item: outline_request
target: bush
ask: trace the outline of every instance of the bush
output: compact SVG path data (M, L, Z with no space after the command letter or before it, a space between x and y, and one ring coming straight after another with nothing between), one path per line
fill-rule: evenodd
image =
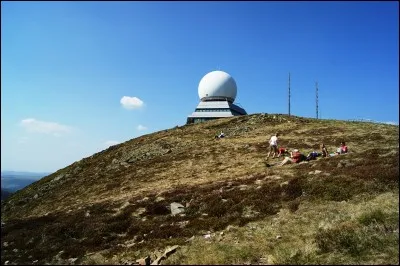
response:
M362 214L358 219L359 223L366 226L376 223L383 224L385 220L385 213L384 213L380 210L372 210L372 211Z
M354 256L359 255L362 250L359 244L360 240L357 231L357 224L346 222L347 223L342 223L335 227L328 229L322 229L318 231L315 237L315 241L317 246L322 253L329 252L341 252L348 253Z

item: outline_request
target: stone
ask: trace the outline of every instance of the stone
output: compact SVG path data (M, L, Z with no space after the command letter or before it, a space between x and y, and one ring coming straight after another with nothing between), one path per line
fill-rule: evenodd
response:
M159 196L155 199L155 203L156 202L164 201L166 199L164 197Z
M281 187L286 186L290 183L287 181L284 182L280 184Z
M33 199L37 199L38 198L38 194L35 194L33 198Z
M277 234L276 239L281 239L283 237L279 235L278 236Z
M255 184L259 185L263 184L263 180L257 180L256 179Z
M248 189L248 185L240 185L239 188L241 190L247 190Z
M184 212L185 211L185 207L182 204L174 202L170 204L171 212L172 215L176 215Z
M136 264L137 263L140 265L150 265L151 261L150 257L148 255L147 257L140 259L136 260Z
M130 167L129 163L125 162L121 162L120 165L125 167L126 168Z
M113 164L117 164L119 161L117 159L113 159L112 162Z
M319 174L323 172L319 170L315 170L314 172L315 174Z
M69 257L68 262L73 264L78 258L70 258Z
M63 178L64 176L64 174L61 174L57 176L51 181L57 181Z
M164 253L165 256L168 256L175 252L177 248L178 250L179 246L180 245L174 245L174 246L167 248L165 252Z
M186 242L190 242L194 240L195 238L194 234L193 236L186 240L184 241Z
M4 242L3 245L4 247L8 247L8 242Z

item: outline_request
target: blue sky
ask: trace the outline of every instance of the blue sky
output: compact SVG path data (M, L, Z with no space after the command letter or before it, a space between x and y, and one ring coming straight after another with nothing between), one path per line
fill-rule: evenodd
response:
M142 135L184 124L199 102L197 88L202 77L208 72L219 69L232 75L238 86L237 102L249 113L288 113L287 99L288 73L291 72L291 114L315 118L315 81L319 83L319 111L321 119L366 119L399 124L399 2L89 2L1 2L1 170L36 171L40 172L55 171L118 142L123 142Z

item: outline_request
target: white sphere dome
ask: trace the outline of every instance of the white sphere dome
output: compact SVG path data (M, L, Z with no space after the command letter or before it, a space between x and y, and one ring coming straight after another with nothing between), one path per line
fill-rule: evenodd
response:
M215 98L226 98L232 102L235 100L237 93L237 86L235 81L228 73L221 71L212 71L204 76L201 80L198 87L198 93L201 100L205 100Z

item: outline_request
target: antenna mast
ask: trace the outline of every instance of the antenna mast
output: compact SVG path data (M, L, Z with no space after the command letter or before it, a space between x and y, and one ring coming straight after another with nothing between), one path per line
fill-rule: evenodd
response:
M316 82L316 117L318 120L318 82Z
M288 85L289 83L288 92L288 115L290 116L291 115L290 108L290 71L289 73L289 80Z

